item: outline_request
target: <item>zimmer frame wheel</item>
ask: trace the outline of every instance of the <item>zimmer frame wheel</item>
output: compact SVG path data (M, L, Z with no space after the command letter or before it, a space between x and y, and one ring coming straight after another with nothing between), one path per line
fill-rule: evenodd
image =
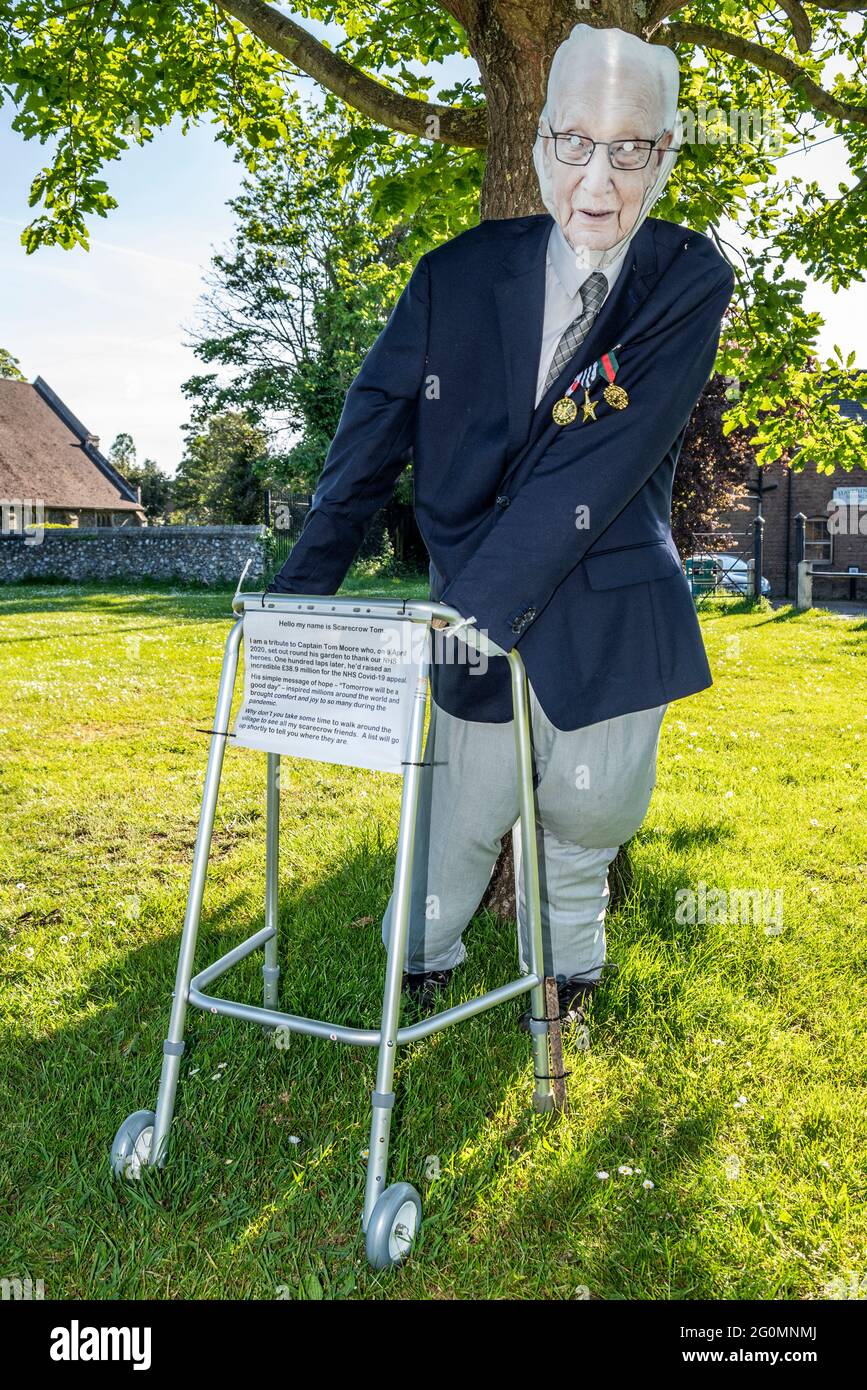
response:
M131 1180L140 1180L142 1169L150 1163L155 1112L147 1110L140 1110L127 1117L117 1131L112 1147L110 1160L113 1174L116 1178Z
M409 1256L422 1221L422 1204L419 1194L410 1183L402 1182L391 1185L383 1192L376 1203L366 1231L366 1255L371 1266L376 1269L384 1269L401 1265Z

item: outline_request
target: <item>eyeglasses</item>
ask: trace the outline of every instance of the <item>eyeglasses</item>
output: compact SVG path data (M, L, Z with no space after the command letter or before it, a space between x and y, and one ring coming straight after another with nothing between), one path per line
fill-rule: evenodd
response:
M577 166L586 165L591 160L597 144L607 145L610 167L622 170L639 170L647 166L652 151L662 137L664 131L654 139L634 139L609 142L594 141L586 136L571 132L554 132L545 136L540 129L539 134L542 139L553 139L555 143L555 155L559 162Z

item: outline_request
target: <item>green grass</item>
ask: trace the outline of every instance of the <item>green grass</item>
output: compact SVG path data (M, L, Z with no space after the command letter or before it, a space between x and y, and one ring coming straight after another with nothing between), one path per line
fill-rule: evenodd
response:
M570 1114L533 1115L530 1051L511 1004L400 1052L389 1178L413 1181L425 1200L425 1223L413 1262L393 1273L368 1270L359 1226L375 1054L296 1036L282 1052L258 1029L191 1010L170 1164L137 1184L115 1184L107 1155L118 1122L155 1098L207 750L231 595L198 591L19 586L6 592L0 612L2 1079L0 1083L0 1277L43 1278L47 1298L549 1298L658 1299L817 1298L867 1272L864 1093L865 624L829 615L719 602L701 614L715 686L670 708L663 730L657 787L646 822L631 845L634 876L629 896L609 920L609 954L622 968L593 1004L591 1051L568 1050ZM281 897L283 1004L298 1012L372 1027L378 1020L384 959L378 931L393 872L400 780L388 774L289 759L284 763ZM197 961L204 965L262 924L265 754L230 748L226 758ZM677 889L708 887L783 890L784 928L737 920L678 923ZM470 959L453 980L450 1003L515 976L514 932L480 912L466 934ZM227 976L226 992L258 1002L260 955ZM424 584L366 579L346 590L423 595Z

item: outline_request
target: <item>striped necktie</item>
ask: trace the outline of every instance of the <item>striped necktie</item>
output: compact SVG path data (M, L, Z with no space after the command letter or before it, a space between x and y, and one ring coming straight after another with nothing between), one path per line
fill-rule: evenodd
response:
M572 358L587 336L606 296L608 286L606 276L597 270L589 275L580 289L582 311L565 329L555 351L544 385L543 395L547 392L552 383L559 378L565 366Z

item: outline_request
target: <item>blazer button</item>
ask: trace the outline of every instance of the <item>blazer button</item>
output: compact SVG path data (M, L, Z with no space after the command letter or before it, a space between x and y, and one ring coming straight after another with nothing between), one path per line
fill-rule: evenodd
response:
M518 635L535 617L537 613L537 609L531 606L524 610L511 624L511 630Z
M496 505L504 509L510 505L510 498L506 496L502 495L496 498Z

